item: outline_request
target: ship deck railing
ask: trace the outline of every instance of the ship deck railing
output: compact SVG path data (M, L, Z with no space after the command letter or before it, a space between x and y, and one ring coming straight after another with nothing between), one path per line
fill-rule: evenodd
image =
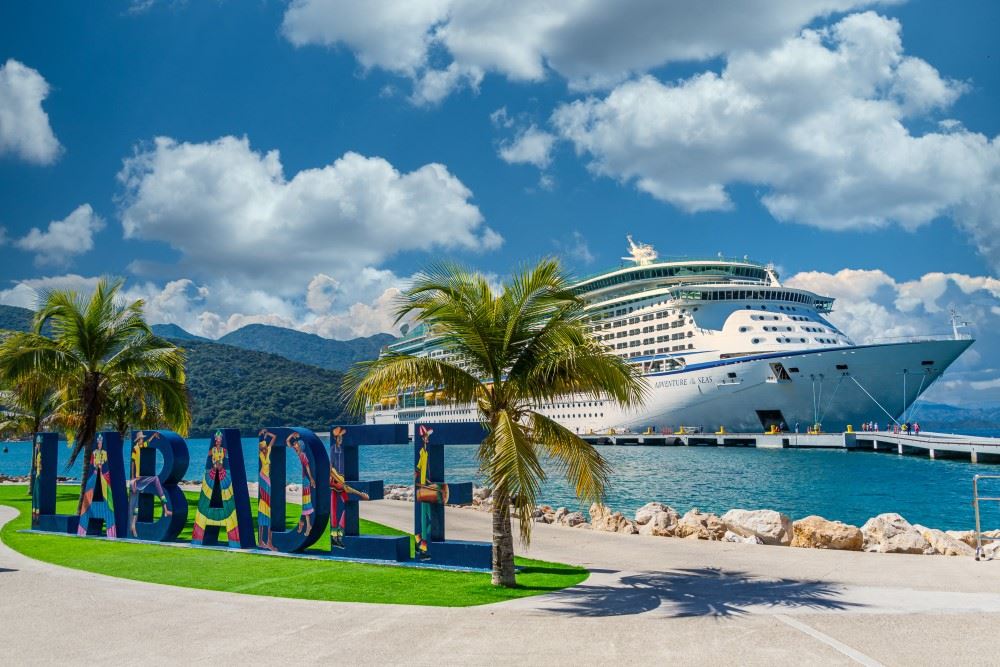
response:
M919 342L929 342L951 340L970 340L971 336L961 335L957 339L953 333L933 333L927 334L900 336L880 337L869 340L866 344L908 343Z

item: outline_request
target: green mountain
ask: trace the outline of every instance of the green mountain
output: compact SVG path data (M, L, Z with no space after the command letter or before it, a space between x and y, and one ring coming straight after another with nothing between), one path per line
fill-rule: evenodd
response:
M390 334L376 334L372 336L344 341L328 339L314 334L305 333L285 328L259 324L252 324L239 329L220 338L217 342L237 347L276 354L292 360L332 370L344 371L357 361L377 358L380 348L397 339Z
M28 309L12 306L0 305L0 330L17 331L28 331L31 327L32 322L34 315L34 311Z
M151 329L155 335L175 341L196 341L209 342L209 339L192 334L179 326L171 323L169 324L157 324L151 325Z
M227 345L193 340L174 340L176 344L185 348L188 357L186 367L193 417L191 437L207 437L217 427L239 428L250 436L263 426L303 426L319 432L326 431L332 424L354 421L346 412L338 395L342 374L337 372L291 361L278 355L242 349Z

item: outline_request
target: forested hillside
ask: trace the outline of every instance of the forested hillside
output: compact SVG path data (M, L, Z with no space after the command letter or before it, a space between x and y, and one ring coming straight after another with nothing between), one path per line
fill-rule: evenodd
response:
M194 418L191 433L193 437L207 436L217 427L236 427L249 434L264 426L303 426L319 432L326 431L332 424L353 421L345 412L338 395L342 373L297 363L276 355L207 342L176 340L187 352L187 380Z

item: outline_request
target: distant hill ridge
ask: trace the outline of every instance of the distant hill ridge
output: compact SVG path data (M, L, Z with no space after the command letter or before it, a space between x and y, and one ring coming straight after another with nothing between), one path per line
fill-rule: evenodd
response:
M155 335L173 340L210 342L210 339L198 336L189 332L175 324L155 324L150 326Z
M350 340L332 340L313 334L301 332L290 329L261 324L251 324L223 336L217 342L242 348L278 354L292 360L332 370L344 371L357 361L376 358L382 348L396 339L393 335L384 333Z

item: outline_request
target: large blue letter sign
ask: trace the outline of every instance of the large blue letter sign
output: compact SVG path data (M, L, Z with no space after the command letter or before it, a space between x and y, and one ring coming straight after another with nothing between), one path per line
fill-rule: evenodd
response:
M154 541L170 541L176 539L185 526L188 512L186 499L178 485L189 466L189 453L185 441L173 431L137 431L133 433L130 461L129 484L129 521L128 536L136 539ZM162 506L160 519L154 519L154 497L159 498ZM156 452L162 456L162 467L156 472Z
M32 453L32 529L49 532L76 533L79 519L78 515L56 515L56 500L58 453L58 435L54 433L37 433L34 439Z
M192 544L218 544L220 531L225 531L228 546L232 548L251 548L255 545L243 453L238 429L220 429L215 432L206 460L204 476L192 533Z
M308 428L264 428L260 433L260 471L265 474L258 479L266 482L268 487L267 504L262 503L264 496L258 491L258 524L263 519L268 526L267 534L269 541L259 546L282 552L299 552L314 544L326 529L330 511L329 460L324 446L317 436ZM285 454L290 449L298 460L302 470L302 483L301 510L295 529L286 529L286 495L287 475Z
M438 424L422 424L415 426L414 443L414 504L416 547L417 558L432 559L435 563L460 566L490 568L492 553L490 543L462 541L450 541L445 538L445 504L459 505L468 504L472 502L472 483L445 484L444 445L465 444L477 444L487 435L485 430L479 423L442 423Z
M122 452L122 439L119 433L111 431L96 434L94 447L89 460L84 460L81 495L79 505L79 523L77 529L77 535L102 535L102 528L109 539L124 536L128 518Z
M360 535L359 500L379 500L383 498L383 480L361 481L359 470L359 445L404 444L408 442L407 428L405 424L393 425L358 425L336 426L331 430L330 449L330 487L331 493L330 530L332 555L342 557L402 561L410 560L410 541L408 536Z

